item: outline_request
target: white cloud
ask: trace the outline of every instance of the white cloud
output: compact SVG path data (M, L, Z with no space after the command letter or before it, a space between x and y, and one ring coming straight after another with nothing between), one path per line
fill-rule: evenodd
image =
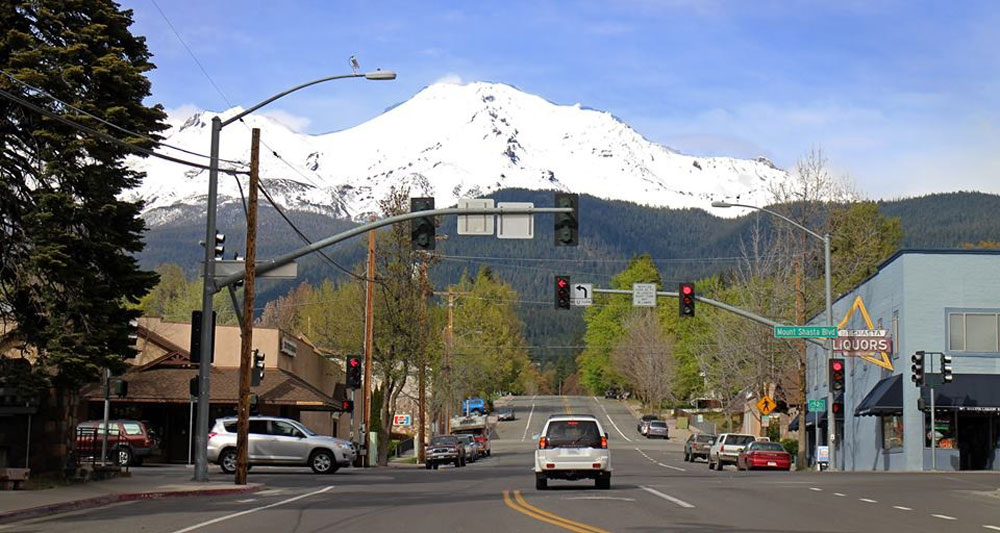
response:
M449 73L434 81L434 83L459 84L463 84L464 82L459 74L453 73Z
M298 116L283 110L277 109L260 112L260 114L269 118L283 125L293 131L298 132L305 132L311 123L311 119L307 117Z

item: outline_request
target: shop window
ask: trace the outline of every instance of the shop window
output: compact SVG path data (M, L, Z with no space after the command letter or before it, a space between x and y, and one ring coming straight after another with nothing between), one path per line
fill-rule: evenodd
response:
M935 440L935 447L945 449L958 449L956 426L957 427L956 412L939 412L936 417L933 432L930 428L930 413L926 412L924 418L924 426L927 430L924 437L925 442L924 446L928 448L931 447L931 439L933 434Z
M898 449L903 447L903 420L902 416L893 415L882 417L882 446L884 450Z
M949 350L982 353L995 353L1000 352L1000 316L996 313L949 313Z

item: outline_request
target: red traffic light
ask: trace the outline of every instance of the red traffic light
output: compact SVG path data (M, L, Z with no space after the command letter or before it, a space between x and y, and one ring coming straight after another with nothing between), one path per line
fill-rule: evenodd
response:
M559 288L563 288L567 287L568 283L568 281L564 278L557 278L557 284Z
M689 285L683 285L681 286L682 294L687 295L691 295L693 292L693 287Z
M349 359L349 363L352 367L356 367L359 366L360 362L358 359L351 358L353 359Z
M838 372L843 371L844 367L844 365L842 361L833 361L831 364L833 370Z

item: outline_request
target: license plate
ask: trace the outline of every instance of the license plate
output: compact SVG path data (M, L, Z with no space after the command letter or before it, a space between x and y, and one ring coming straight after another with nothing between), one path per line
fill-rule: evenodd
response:
M578 456L584 454L584 450L576 449L560 449L560 455L565 456Z
M767 463L767 467L768 466L774 467L778 465L777 464L775 461L768 461Z

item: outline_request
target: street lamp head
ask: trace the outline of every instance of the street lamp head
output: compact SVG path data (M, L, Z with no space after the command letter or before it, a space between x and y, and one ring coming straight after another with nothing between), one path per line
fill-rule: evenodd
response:
M365 73L365 78L369 80L392 80L396 79L396 73L392 71L388 71L376 70L377 71L369 72Z
M719 208L728 208L734 206L724 201L713 201L711 204L712 207Z

